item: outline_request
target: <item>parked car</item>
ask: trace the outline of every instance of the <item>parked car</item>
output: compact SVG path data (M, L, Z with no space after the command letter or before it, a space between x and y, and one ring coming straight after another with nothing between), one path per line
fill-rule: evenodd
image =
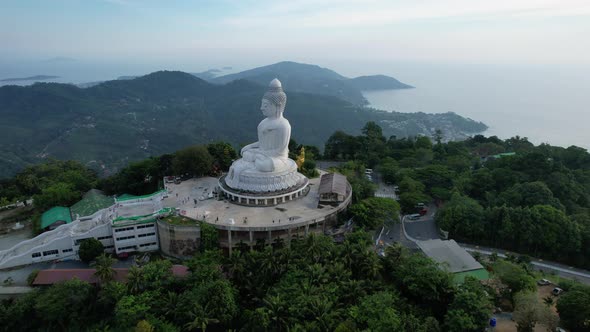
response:
M537 284L540 286L550 285L551 283L552 282L546 279L541 279L537 281Z
M411 214L410 216L409 214L409 219L412 220L416 220L420 219L421 215L419 214Z
M556 287L552 290L552 294L556 296L561 295L559 294L563 293L563 289Z

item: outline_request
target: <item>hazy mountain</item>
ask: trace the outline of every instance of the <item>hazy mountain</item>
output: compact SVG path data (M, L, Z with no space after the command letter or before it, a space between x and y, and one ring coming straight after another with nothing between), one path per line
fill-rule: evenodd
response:
M399 89L404 89L413 88L413 86L408 85L399 81L395 78L383 75L373 75L371 76L362 76L351 79L350 82L358 89L362 91L373 90Z
M352 79L343 76L329 69L323 68L316 65L304 64L293 62L280 62L278 63L252 69L233 74L226 75L210 79L211 82L224 84L239 79L244 79L261 84L265 84L274 78L279 78L286 88L287 92L300 92L334 96L356 105L366 105L367 101L362 94L361 90L386 89L392 89L413 88L393 78L384 75L370 76L363 76L358 78Z
M27 164L37 162L45 158L76 159L96 168L103 174L109 174L131 161L174 151L188 145L222 140L230 142L236 146L256 140L256 126L263 117L259 109L261 97L266 90L267 82L262 86L246 80L238 80L222 85L212 84L184 72L157 72L134 79L109 81L84 89L69 84L39 83L28 86L0 86L0 178L13 174ZM485 125L453 114L408 114L377 111L356 106L335 97L289 92L285 115L293 126L292 137L299 142L322 147L328 137L337 129L357 135L367 121L375 121L383 127L385 135L430 135L439 127L448 138L486 130ZM283 86L291 92L286 82Z
M223 70L215 69L209 69L209 70L197 73L190 73L193 75L204 80L211 80L218 76L219 76L222 71Z
M60 76L44 75L36 75L34 76L18 78L10 78L0 79L0 82L7 82L24 81L41 80L45 80L57 78Z

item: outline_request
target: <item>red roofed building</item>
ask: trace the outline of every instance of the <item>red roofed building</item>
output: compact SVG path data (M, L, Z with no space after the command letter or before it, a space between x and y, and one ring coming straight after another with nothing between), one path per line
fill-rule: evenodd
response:
M98 279L94 274L96 270L94 269L49 269L40 271L32 284L38 286L40 285L49 285L74 279L74 278L93 284L97 283ZM120 282L126 282L129 269L125 268L114 268L115 273L114 280ZM174 276L179 277L184 277L188 275L188 267L181 265L173 265L171 270Z

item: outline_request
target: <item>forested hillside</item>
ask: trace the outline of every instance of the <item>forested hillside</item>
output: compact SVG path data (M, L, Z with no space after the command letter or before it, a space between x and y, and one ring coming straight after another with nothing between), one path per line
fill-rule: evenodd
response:
M433 144L426 136L415 139L387 139L382 135L381 128L374 123L368 123L363 130L363 135L353 136L340 132L334 133L326 143L324 158L350 160L379 169L385 181L398 184L400 192L400 206L405 213L415 213L417 203L434 200L440 207L436 217L439 227L449 232L449 237L461 241L511 250L536 257L554 260L590 269L590 154L584 149L574 146L564 148L542 144L536 147L525 138L516 137L506 140L478 135L466 141L443 143L441 135Z
M171 152L193 144L201 144L221 140L229 142L236 147L256 140L256 126L263 117L258 107L266 86L240 80L223 85L214 85L186 73L178 72L157 72L136 79L108 81L85 89L65 84L43 83L25 87L11 86L0 87L0 178L10 176L28 164L37 163L49 157L77 160L105 175L113 174L131 161ZM451 134L475 133L486 129L485 125L451 113L434 115L379 112L358 107L334 97L289 92L285 115L293 125L292 137L304 144L322 146L330 134L338 129L356 135L366 121L377 121L383 125L386 134L402 136L422 134L430 135L433 128L440 128Z

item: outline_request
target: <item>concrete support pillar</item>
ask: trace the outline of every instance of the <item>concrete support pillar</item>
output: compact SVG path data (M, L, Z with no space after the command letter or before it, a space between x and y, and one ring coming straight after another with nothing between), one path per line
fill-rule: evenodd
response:
M305 227L305 231L304 235L307 237L308 236L309 228L309 224L306 224Z
M272 243L272 239L271 230L268 230L268 240L270 246Z
M277 198L274 198L273 200L273 204L275 204L276 206L277 202Z
M251 251L252 250L254 245L253 240L253 232L251 229L249 232L249 243L250 241L249 245Z
M287 247L290 247L291 239L291 228L288 229L288 234Z
M232 238L231 229L230 229L226 232L228 232L228 250L230 257L232 253L233 242L232 244Z

